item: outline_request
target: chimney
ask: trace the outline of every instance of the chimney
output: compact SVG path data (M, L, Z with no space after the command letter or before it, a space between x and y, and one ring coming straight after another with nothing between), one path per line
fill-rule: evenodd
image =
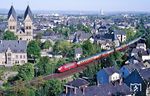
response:
M2 44L2 40L0 40L0 44Z
M123 79L121 77L120 80L119 85L122 85Z
M74 90L74 94L78 93L75 91L77 91L75 87Z
M68 88L67 85L65 89L67 89L65 91L67 95L68 92Z
M82 90L83 96L85 95L85 87L83 87Z
M100 84L98 80L97 81L97 86L100 86Z

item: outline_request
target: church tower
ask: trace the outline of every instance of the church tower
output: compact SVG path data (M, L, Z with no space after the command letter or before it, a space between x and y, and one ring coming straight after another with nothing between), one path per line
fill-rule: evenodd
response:
M33 39L33 16L31 11L29 5L28 5L24 14L24 27L26 36L26 40L30 41L31 40Z
M17 18L15 10L13 6L14 5L12 5L8 13L8 30L15 33L16 35L17 29Z

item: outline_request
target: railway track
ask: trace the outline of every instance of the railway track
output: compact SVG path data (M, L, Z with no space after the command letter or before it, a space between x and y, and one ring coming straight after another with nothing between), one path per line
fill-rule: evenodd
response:
M86 69L88 65L91 65L89 64L85 66L81 66L67 71L62 73L56 73L45 76L42 77L43 80L47 80L56 79L62 80L68 77L77 73L81 72ZM31 84L37 82L38 80L38 78L33 79L35 80L30 81Z
M77 73L81 72L87 68L87 65L88 67L91 63L95 62L93 61L89 63L75 68L71 69L61 73L56 73L45 76L42 77L44 81L45 80L56 79L60 79L61 80L70 76ZM129 46L130 45L136 42L141 39L140 38L140 36L137 41L136 39L132 41L129 43L128 44L128 48ZM37 78L35 78L35 79L31 81L31 83L34 82L36 82ZM109 56L111 54L104 56L105 57ZM97 58L100 59L104 57L99 57L101 58ZM117 50L120 51L122 50ZM131 44L131 42L132 42L132 43ZM135 41L135 42L134 42L134 41Z

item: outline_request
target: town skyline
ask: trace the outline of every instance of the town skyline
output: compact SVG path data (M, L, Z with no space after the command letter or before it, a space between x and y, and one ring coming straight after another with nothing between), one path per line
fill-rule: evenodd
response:
M134 11L146 12L150 12L150 8L149 5L150 1L146 0L134 0L130 1L128 0L124 1L116 0L115 2L110 0L104 1L105 0L98 1L100 0L95 0L94 2L90 0L84 0L80 1L78 0L74 1L66 0L57 1L47 0L43 0L46 2L41 1L37 1L33 0L32 1L22 0L10 0L6 1L1 1L0 8L1 9L9 9L12 4L16 10L25 10L26 6L29 5L30 5L31 9L34 10L41 10L50 11L54 10L67 11L98 11L102 10L106 12L117 12L131 11L136 12Z

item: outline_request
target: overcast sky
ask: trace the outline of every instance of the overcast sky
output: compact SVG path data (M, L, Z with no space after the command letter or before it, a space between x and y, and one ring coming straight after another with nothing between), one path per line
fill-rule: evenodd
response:
M27 5L28 5L28 1L29 1L29 4L32 10L62 10L67 11L71 10L80 11L99 11L101 9L105 11L146 11L150 12L150 0L5 0L1 0L0 3L0 8L2 8L9 9L12 3L12 1L15 8L16 9L25 10Z

